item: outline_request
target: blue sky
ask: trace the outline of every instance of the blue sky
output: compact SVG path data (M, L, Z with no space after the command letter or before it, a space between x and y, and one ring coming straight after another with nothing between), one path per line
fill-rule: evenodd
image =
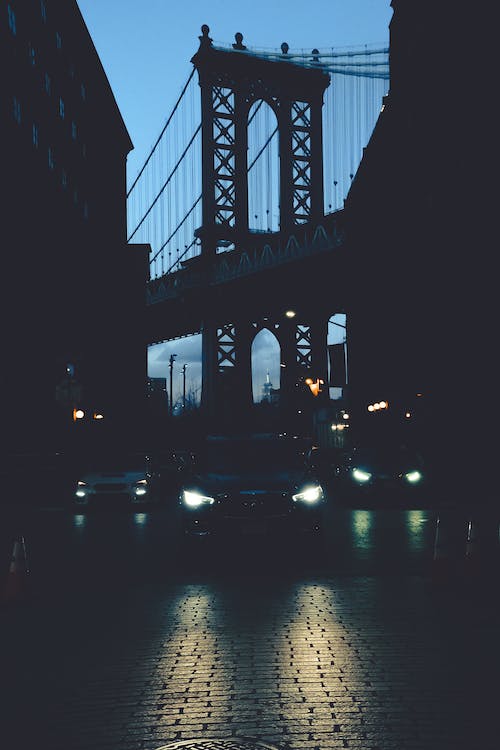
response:
M134 147L128 158L127 175L129 185L143 164L159 134L192 69L191 58L197 49L201 25L208 24L213 42L225 45L233 44L235 32L241 32L248 47L279 49L282 42L287 42L291 50L353 46L376 43L387 45L389 40L389 25L392 14L389 0L309 0L308 4L300 0L255 0L230 4L223 0L213 0L209 3L197 0L181 3L162 0L77 0L78 4L106 73ZM150 347L148 359L149 374L153 377L168 377L168 361L171 353L177 354L174 376L174 395L182 390L181 367L187 363L186 380L189 389L199 389L201 373L200 357L201 351L200 336ZM255 362L259 364L258 383L263 383L268 368L274 385L279 375L279 361L266 340L256 351ZM330 342L338 341L343 330L330 324Z

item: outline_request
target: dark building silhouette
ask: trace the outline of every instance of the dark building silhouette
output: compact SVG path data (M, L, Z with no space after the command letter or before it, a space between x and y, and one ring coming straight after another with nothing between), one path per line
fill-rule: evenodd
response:
M75 0L0 0L0 49L2 69L0 100L0 117L2 140L2 202L1 315L2 361L0 393L3 427L10 440L29 442L50 434L58 441L71 424L72 399L88 413L102 412L108 425L132 425L141 414L146 388L146 348L143 329L144 288L148 275L146 246L126 245L126 156L133 147L104 71ZM69 398L61 397L69 380L76 386Z
M491 422L491 404L495 397L492 374L498 370L488 340L493 334L491 305L493 264L486 246L479 240L485 221L476 199L483 182L473 158L480 138L481 120L478 110L469 100L482 101L481 78L471 64L457 64L457 55L469 33L465 10L455 4L452 9L430 2L392 1L393 13L390 26L390 90L347 199L346 208L352 257L357 260L349 275L350 392L352 405L361 420L365 406L373 400L388 399L399 416L418 407L423 440L443 477L452 478L462 457L478 444L478 434Z

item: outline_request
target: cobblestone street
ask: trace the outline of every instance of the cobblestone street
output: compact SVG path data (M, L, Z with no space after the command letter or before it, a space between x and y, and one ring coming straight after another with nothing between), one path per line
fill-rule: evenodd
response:
M437 584L424 569L420 574L403 569L371 576L313 570L299 564L287 570L277 559L287 551L249 545L263 562L250 569L237 560L226 560L224 575L203 568L201 554L177 558L178 567L168 575L158 568L136 579L96 573L84 584L61 574L52 588L40 589L28 603L2 615L2 670L6 699L3 706L11 746L23 750L39 748L54 750L154 750L175 741L251 737L283 749L442 750L496 750L500 618L496 608L498 580Z

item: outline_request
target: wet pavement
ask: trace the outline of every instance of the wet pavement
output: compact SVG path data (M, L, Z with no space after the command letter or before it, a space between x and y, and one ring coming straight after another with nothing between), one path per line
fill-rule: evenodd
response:
M152 750L183 741L261 741L283 750L350 748L369 750L466 750L498 750L497 728L500 616L498 609L498 558L478 563L478 538L471 534L462 510L334 508L323 536L271 539L257 537L184 543L173 512L75 514L54 506L29 512L22 519L30 566L28 596L0 610L3 705L5 747L56 750Z

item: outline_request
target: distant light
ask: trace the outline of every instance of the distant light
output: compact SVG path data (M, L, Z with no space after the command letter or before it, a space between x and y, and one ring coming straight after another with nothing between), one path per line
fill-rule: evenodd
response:
M93 415L93 419L98 420L100 420L104 418L102 414L100 413L94 413Z
M78 419L83 419L85 415L85 413L83 410L79 409L74 409L73 413L73 417L75 420Z
M410 412L406 412L405 415L406 418L411 418L411 414Z
M380 407L380 402L379 404L378 402L373 405L374 410L378 410L382 407Z
M379 407L383 409L388 408L388 403L386 401L382 401L380 402L379 403Z
M296 316L296 312L292 310L288 310L285 312L285 316L288 318L293 318Z
M313 380L311 378L307 378L305 381L305 382L307 385L311 385L313 384Z
M414 470L409 472L405 474L405 479L409 482L413 484L417 483L417 482L421 481L422 477L422 475L418 470Z
M337 425L335 424L331 424L331 429L332 431L336 431L337 429Z
M375 411L374 410L374 405L370 404L368 407L368 411L371 412Z
M338 425L337 423L337 430L341 431L344 430L345 426L343 423L339 423Z
M343 414L343 419L347 420L348 418L349 420L349 413L345 412Z

